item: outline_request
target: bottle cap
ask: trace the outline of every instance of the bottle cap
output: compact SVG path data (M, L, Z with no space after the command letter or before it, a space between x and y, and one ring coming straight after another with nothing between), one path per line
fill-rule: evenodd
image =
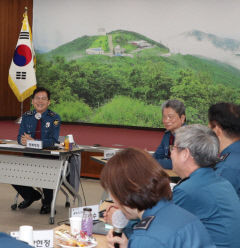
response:
M92 209L90 208L83 208L83 211L92 211Z

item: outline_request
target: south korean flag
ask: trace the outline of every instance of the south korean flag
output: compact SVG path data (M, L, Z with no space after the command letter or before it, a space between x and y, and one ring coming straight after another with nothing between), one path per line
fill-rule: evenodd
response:
M36 88L35 60L35 55L32 42L32 38L31 29L28 21L27 10L22 17L24 17L21 30L17 44L9 71L9 75L8 80L10 86L17 98L19 102L23 102L27 98L32 95L33 92Z

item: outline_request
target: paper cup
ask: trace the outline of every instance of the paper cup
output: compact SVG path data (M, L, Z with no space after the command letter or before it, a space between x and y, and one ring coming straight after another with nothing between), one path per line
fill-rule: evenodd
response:
M73 235L79 234L81 230L82 218L83 217L79 217L75 216L74 217L70 217L70 221L71 233Z
M33 227L31 226L23 225L25 226L20 226L19 231L19 240L26 242L30 245L33 246Z

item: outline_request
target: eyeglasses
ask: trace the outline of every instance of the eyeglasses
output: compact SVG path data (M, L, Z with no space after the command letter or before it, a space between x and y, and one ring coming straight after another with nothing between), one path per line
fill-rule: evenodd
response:
M46 101L49 99L46 97L34 97L34 100L41 101L39 100Z
M170 145L169 148L171 152L175 149L174 148L183 150L187 148L183 147L181 147L174 145Z
M173 121L174 120L177 118L177 115L166 115L168 116L163 116L162 119L165 120Z

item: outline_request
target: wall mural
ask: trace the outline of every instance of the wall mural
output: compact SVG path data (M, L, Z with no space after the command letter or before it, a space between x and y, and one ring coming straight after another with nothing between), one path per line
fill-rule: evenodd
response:
M222 101L230 101L240 104L240 34L238 26L240 19L238 11L240 7L240 2L233 0L137 0L39 0L34 0L33 21L33 39L37 60L37 85L47 87L52 93L52 101L51 108L59 114L64 121L149 127L161 127L161 103L167 99L179 99L185 102L187 110L187 119L189 123L207 123L207 112L209 105Z

